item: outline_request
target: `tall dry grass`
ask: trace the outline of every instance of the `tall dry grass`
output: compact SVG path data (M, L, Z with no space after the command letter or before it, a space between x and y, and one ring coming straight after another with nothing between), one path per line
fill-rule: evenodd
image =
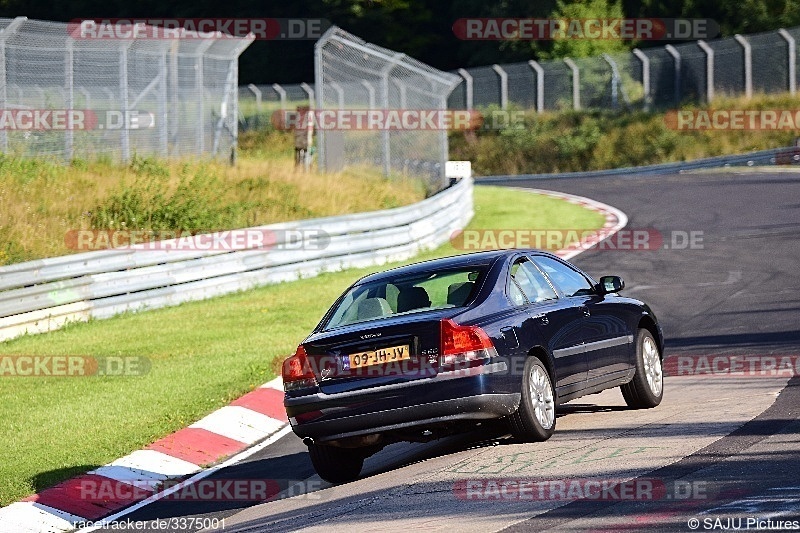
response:
M306 173L294 167L291 138L288 134L263 132L243 134L239 159L235 168L223 162L199 161L163 161L135 156L129 165L113 164L107 161L76 161L69 165L43 159L23 159L0 155L0 264L73 253L65 241L65 234L72 229L136 229L213 230L239 228L276 222L388 208L409 204L424 198L425 188L418 182L397 177L387 180L375 169L357 168L332 174Z

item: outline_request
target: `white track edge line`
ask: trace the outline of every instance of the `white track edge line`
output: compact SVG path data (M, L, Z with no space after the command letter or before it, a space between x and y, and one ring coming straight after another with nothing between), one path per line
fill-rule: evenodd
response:
M154 494L143 500L110 516L96 520L100 525L93 526L79 530L77 533L86 533L100 529L104 527L108 524L137 510L159 500L223 469L233 465L242 460L258 452L282 438L291 432L291 426L287 424L285 426L274 433L265 440L229 458L224 462L197 473L184 481L158 493Z

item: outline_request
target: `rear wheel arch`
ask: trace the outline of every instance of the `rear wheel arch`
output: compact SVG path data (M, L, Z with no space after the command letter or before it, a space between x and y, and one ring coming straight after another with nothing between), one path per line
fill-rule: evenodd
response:
M537 345L528 350L527 357L533 356L538 358L545 367L553 384L555 394L555 386L556 380L554 363L549 353L544 347Z

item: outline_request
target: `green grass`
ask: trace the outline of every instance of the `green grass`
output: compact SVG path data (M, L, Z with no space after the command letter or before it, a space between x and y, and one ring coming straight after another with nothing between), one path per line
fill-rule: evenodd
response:
M340 272L173 307L70 326L48 334L28 336L0 344L0 354L111 356L145 356L151 361L151 372L139 377L0 377L0 447L4 454L0 467L0 505L4 505L80 472L111 461L191 423L274 377L281 362L313 327L336 297L357 278L386 266ZM494 187L477 187L475 192L476 215L469 227L478 229L553 228L595 229L603 226L603 217L584 208L548 197ZM416 260L459 253L448 244L421 255Z
M595 110L537 113L531 110L525 112L524 127L472 132L451 132L450 137L450 157L455 160L464 159L472 162L473 171L478 175L566 172L595 170L693 160L706 157L735 154L793 145L796 132L789 129L755 131L742 129L689 131L674 129L674 118L670 120L665 112ZM753 99L718 97L708 108L689 103L681 107L686 110L711 109L759 109L792 110L800 107L800 96L783 95L754 95Z

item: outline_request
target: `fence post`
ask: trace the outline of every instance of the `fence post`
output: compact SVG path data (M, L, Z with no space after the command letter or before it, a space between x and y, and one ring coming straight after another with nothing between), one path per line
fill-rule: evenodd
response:
M381 98L381 107L385 110L389 110L389 76L399 61L406 57L406 54L400 53L395 53L380 74L382 79L381 87L382 91ZM391 155L390 132L385 129L381 132L382 138L382 152L383 174L388 177L391 169Z
M441 190L445 188L449 185L449 181L445 171L446 164L449 158L448 152L449 154L448 131L444 128L440 128L439 131L440 151L441 155L440 164L440 175L442 182ZM447 109L447 96L440 97L440 104L439 106L441 110L446 111Z
M706 91L707 101L710 102L714 99L714 50L703 40L698 40L697 44L706 54Z
M121 135L121 148L122 152L121 156L124 163L129 162L131 155L130 151L129 110L129 94L128 89L129 85L128 74L128 51L133 41L123 41L120 46L120 64L119 68L120 84L120 97L123 116L123 121Z
M643 109L647 112L650 108L651 101L650 86L650 60L642 51L635 47L632 52L640 61L642 65L642 83L644 95L643 102Z
M777 31L786 41L788 46L788 86L789 91L792 95L796 94L796 42L793 36L785 29L782 28Z
M572 70L572 82L573 110L580 110L581 106L580 101L580 75L578 66L571 58L565 57L563 60L566 65Z
M67 38L66 43L65 66L65 80L66 98L65 107L69 110L73 109L74 105L74 55L73 42L71 38ZM65 132L65 158L67 162L71 162L74 155L74 132L72 128L67 128Z
M330 85L337 93L337 99L338 109L344 109L344 92L342 88L339 84L335 82L331 82Z
M752 50L750 45L746 38L737 33L734 37L738 43L742 46L744 58L744 83L745 95L748 100L752 97Z
M173 39L170 46L169 53L169 66L168 71L170 80L169 85L169 108L175 111L170 113L169 137L173 140L173 155L182 155L179 142L180 128L179 115L183 112L181 109L181 102L179 98L180 81L178 75L178 55L180 43L180 39Z
M542 113L544 110L544 70L535 60L529 60L528 63L531 68L536 72L536 107L537 113Z
M262 92L256 85L251 83L247 86L250 91L255 95L256 101L256 110L259 115L261 114L262 98Z
M472 110L474 101L473 84L473 77L469 73L469 72L462 68L458 69L459 74L465 81L465 106L467 110Z
M506 110L508 103L508 78L507 74L500 65L494 64L491 68L498 74L500 83L500 105L501 109Z
M306 83L304 82L299 85L306 93L309 103L309 107L312 108L314 107L315 97L315 90Z
M162 157L168 157L169 151L169 128L168 79L167 56L169 48L164 47L159 58L159 73L160 83L158 97L159 129L159 144Z
M7 25L4 29L0 30L0 110L7 110L7 100L8 96L7 91L7 74L6 63L5 46L7 38L14 34L20 25L27 21L27 17L17 17ZM0 148L4 153L8 151L8 139L6 130L3 127L0 131Z
M279 96L280 104L281 111L285 111L287 107L286 91L284 90L282 86L277 83L273 83L272 87Z
M375 89L372 84L365 80L361 80L361 84L367 89L368 93L368 102L369 109L374 109L376 104L375 95Z
M681 96L681 88L682 82L681 77L682 67L680 54L674 46L666 44L665 49L673 58L674 70L674 102L676 107L680 106Z
M316 101L316 109L321 111L323 108L323 85L324 87L322 60L322 49L325 41L321 39L314 44L315 97ZM325 133L324 128L319 128L317 132L318 171L325 172L327 168L325 157Z
M399 109L405 109L407 105L407 87L402 81L398 80L392 80L397 87L399 92Z
M204 57L205 53L215 41L210 39L205 39L195 52L195 56L197 60L195 72L195 87L198 92L198 123L197 127L198 155L203 155L205 144L205 105L204 98L205 94L204 87Z
M612 109L618 109L618 96L620 80L620 76L618 71L617 66L613 59L606 53L601 56L609 65L612 71L611 87Z

